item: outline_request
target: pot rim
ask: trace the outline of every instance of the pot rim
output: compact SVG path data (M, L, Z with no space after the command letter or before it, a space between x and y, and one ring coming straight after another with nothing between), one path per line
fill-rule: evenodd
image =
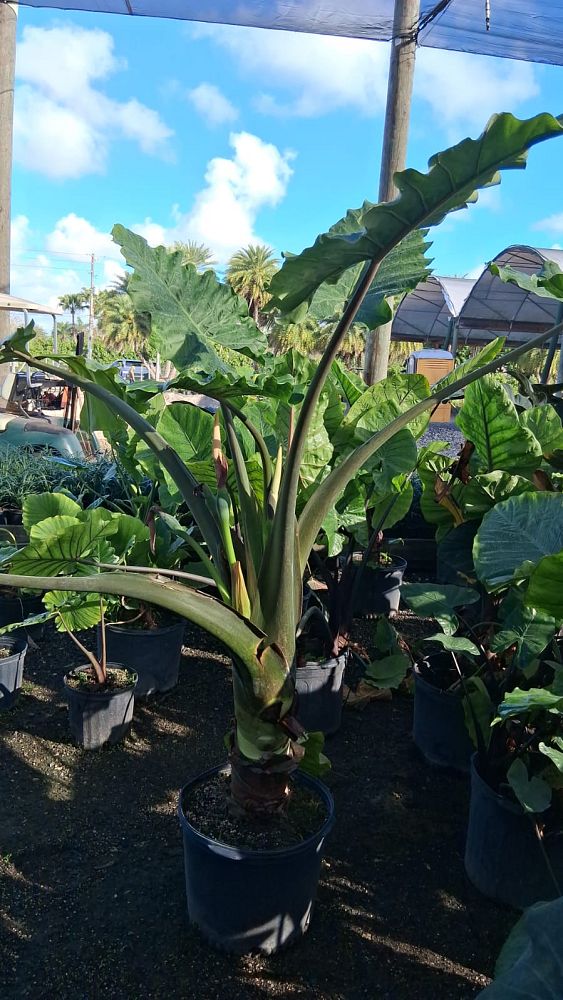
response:
M11 659L17 655L19 656L26 653L28 649L28 643L26 639L20 636L13 636L7 635L4 637L0 636L0 648L4 646L13 648L10 656L0 659L0 667L3 661L4 662Z
M110 662L106 665L108 669L120 669L125 670L129 673L134 675L134 679L131 683L124 687L112 690L98 691L90 691L87 689L81 689L79 693L83 696L85 695L91 698L110 698L114 696L134 690L138 681L138 674L122 664ZM83 670L89 669L89 664L73 668L66 673L63 678L63 682L66 690L74 694L78 693L78 689L73 687L67 683L67 678Z
M318 830L297 844L287 847L263 850L237 847L225 844L198 830L188 821L183 808L183 799L189 789L220 773L230 773L230 764L227 762L208 769L186 783L180 790L177 811L181 827L197 840L200 846L211 848L215 854L234 860L267 861L280 860L307 852L314 844L324 840L331 830L335 821L335 808L332 794L326 785L318 779L303 772L295 771L293 778L316 792L327 809L327 816Z
M517 802L512 800L506 795L495 790L488 782L480 772L478 767L479 755L476 751L472 756L470 761L471 777L472 784L478 785L485 795L490 799L496 801L498 805L506 811L510 812L523 818L526 818L526 813L522 806Z
M110 630L119 634L147 636L158 636L175 630L180 627L184 628L186 623L185 619L180 619L176 623L152 629L130 628L125 624L106 622L106 630Z
M415 679L415 685L417 684L439 695L449 697L453 699L463 700L463 692L459 693L446 690L438 685L430 682L422 673L420 669L419 663L413 663L413 672Z

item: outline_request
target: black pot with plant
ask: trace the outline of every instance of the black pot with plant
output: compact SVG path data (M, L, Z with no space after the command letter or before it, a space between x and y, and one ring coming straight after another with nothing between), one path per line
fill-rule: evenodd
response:
M17 699L23 680L23 672L28 643L23 638L15 636L1 636L0 641L0 711L11 708Z
M171 615L163 614L160 610L141 604L138 609L126 610L122 606L114 613L118 620L106 623L106 644L107 656L110 661L121 664L136 673L138 678L135 694L137 698L170 691L177 685L185 630L184 620ZM98 626L98 655L102 646L101 626Z

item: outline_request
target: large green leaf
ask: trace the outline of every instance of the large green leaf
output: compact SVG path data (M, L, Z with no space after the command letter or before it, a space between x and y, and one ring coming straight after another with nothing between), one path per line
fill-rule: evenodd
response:
M393 688L397 688L405 678L411 666L411 662L408 656L403 653L396 653L372 662L367 666L364 681L379 689Z
M524 715L531 711L541 711L545 710L560 713L563 709L563 696L552 692L545 688L531 688L525 691L519 688L514 689L506 694L503 701L499 706L498 711L499 718L504 719L516 716Z
M334 443L336 448L348 448L350 444L350 432L353 431L355 443L363 442L375 432L381 429L416 403L430 395L430 390L426 377L419 375L405 375L394 373L372 386L368 387L349 409L335 437ZM426 428L429 418L427 414L423 414L411 423L410 431L417 436Z
M500 267L494 263L489 265L490 272L499 277L504 283L512 283L525 290L541 297L561 299L563 295L563 273L556 263L548 259L539 272L532 274L523 273L510 266Z
M514 645L516 649L514 660L515 666L523 669L542 654L549 644L559 627L554 618L536 609L524 606L521 596L512 589L504 600L499 612L499 617L502 624L491 643L491 651L503 651Z
M559 771L563 773L563 741L561 738L553 737L551 746L543 742L539 742L539 751L551 761Z
M55 492L49 493L30 494L26 497L23 504L22 517L23 525L29 534L34 525L43 520L58 515L67 515L74 517L81 513L81 506L65 494Z
M404 475L393 478L389 490L384 492L382 487L378 487L369 500L369 509L371 513L371 524L373 529L385 530L391 528L405 517L409 512L413 498L413 485Z
M506 773L508 782L525 812L533 814L544 812L551 805L552 790L545 780L534 775L529 776L526 766L521 759L515 759Z
M497 960L494 982L479 994L478 1000L561 1000L563 977L563 952L561 948L563 937L563 897L550 902L542 902L529 907L513 928Z
M479 656L480 652L478 648L475 644L465 637L449 635L449 634L436 633L425 638L425 642L434 642L440 645L448 652L459 653L472 656Z
M563 551L542 558L531 573L525 599L527 604L533 608L541 610L545 613L553 615L558 622L563 621Z
M198 273L194 267L182 265L182 252L170 252L164 247L150 248L145 239L117 224L112 231L113 238L120 247L127 264L135 270L127 288L138 311L151 314L152 328L157 337L162 355L180 368L192 366L201 371L225 370L227 366L215 347L222 347L252 357L260 356L266 347L265 337L249 317L246 303L232 292L230 286L219 282L212 271Z
M31 542L15 556L11 563L11 570L17 574L35 576L56 576L62 573L88 574L96 571L94 567L83 565L82 560L93 560L103 562L113 561L114 553L107 539L118 530L117 521L106 511L99 508L88 511L88 517L85 521L68 524L69 519L65 516L55 517L42 522L42 526L51 524L52 528L43 539Z
M458 619L453 609L476 603L480 598L479 593L472 588L452 585L405 583L401 589L401 595L406 604L419 616L434 618L440 625L446 634L453 635L458 625Z
M59 591L52 591L45 593L43 600L46 608L55 615L56 624L58 631L64 632L68 631L77 632L95 627L101 620L100 596L94 593L86 594L71 593Z
M403 295L412 290L430 274L430 262L424 255L429 246L420 230L415 230L393 248L382 263L356 317L356 321L373 328L392 319L394 305L399 302ZM344 272L335 284L324 282L314 295L308 312L320 322L338 319L351 295L361 274L363 265L358 264ZM350 212L329 231L332 235L344 235L357 233L362 224L363 215L375 206L367 201L359 212Z
M480 473L472 477L460 493L460 500L465 516L481 520L484 515L498 503L510 497L526 493L537 492L532 482L522 476L513 475L508 472L497 471L488 473Z
M520 421L522 425L532 432L541 445L543 456L548 457L556 451L563 448L563 425L560 417L553 406L549 402L531 407L520 414Z
M272 305L286 314L305 301L311 301L316 290L325 282L336 282L348 268L363 262L380 260L413 229L437 224L447 213L475 200L475 190L498 182L500 169L521 168L525 166L527 148L551 136L560 135L563 129L558 120L546 113L522 122L508 114L493 116L480 139L467 139L432 158L426 175L411 169L395 174L395 181L399 194L395 201L378 205L362 215L362 227L354 234L337 235L329 233L319 236L313 245L297 256L289 258L271 281Z
M257 396L288 400L294 395L295 379L289 372L280 372L280 360L275 358L266 359L268 363L263 370L236 373L216 371L209 375L199 375L190 369L182 371L168 383L167 388L171 390L178 389L191 391L203 394L220 401L240 401L249 396Z
M177 452L186 463L208 459L212 453L212 439L214 418L211 414L195 405L177 402L166 406L163 410L156 424L156 428L162 436Z
M563 495L553 493L541 492L524 494L510 498L498 504L485 515L477 533L473 548L475 567L479 578L492 592L514 579L527 577L544 556L559 553L563 548Z
M488 472L499 470L514 471L523 468L533 468L538 465L542 454L541 446L531 431L520 423L517 412L504 387L491 376L484 376L466 387L463 406L456 419L456 423L467 439L473 443Z

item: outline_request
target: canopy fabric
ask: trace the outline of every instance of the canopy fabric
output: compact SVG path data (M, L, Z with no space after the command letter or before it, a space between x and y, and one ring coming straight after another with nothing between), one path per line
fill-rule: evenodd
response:
M297 0L250 0L237 4L230 0L131 0L24 0L20 5L27 6L169 18L204 22L233 24L311 33L387 41L392 38L393 0ZM485 24L485 0L421 0L421 17L419 25L412 25L421 45L530 61L563 65L563 0L494 0L490 0L490 31ZM425 22L435 11L435 18Z
M59 316L63 314L63 310L49 306L41 305L28 300L4 293L0 293L0 310L4 311L25 312L30 312L38 314L54 316Z
M392 327L392 338L397 341L424 342L430 341L434 344L446 343L450 333L450 321L458 315L475 282L470 279L432 276L405 297L397 310Z
M475 344L488 341L499 335L506 335L508 342L523 342L537 334L546 331L557 322L560 306L557 301L524 291L515 285L505 283L486 268L474 285L459 314L459 342ZM494 263L503 266L509 265L528 274L539 272L546 260L552 260L563 270L563 250L546 249L515 245L505 249L494 258Z

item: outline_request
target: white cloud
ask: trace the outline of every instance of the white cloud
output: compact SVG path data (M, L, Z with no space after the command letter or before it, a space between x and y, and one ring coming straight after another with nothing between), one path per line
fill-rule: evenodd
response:
M170 244L177 240L191 240L202 242L210 247L219 264L223 264L236 249L262 239L254 233L256 221L261 208L278 205L285 195L293 170L291 165L294 155L291 151L282 152L275 146L245 131L230 134L229 141L234 151L232 158L216 157L209 161L205 175L205 186L196 194L192 207L183 213L175 204L171 210L171 226L165 227L149 218L133 226L134 230L145 237L151 245Z
M186 96L196 110L205 120L207 124L214 126L234 122L238 116L238 110L216 86L207 82L203 82L196 87L188 91Z
M532 229L558 234L563 232L563 212L559 212L551 215L533 224ZM558 248L554 246L553 248Z
M533 67L530 63L500 59L458 52L426 48L418 49L415 76L415 95L429 104L435 115L444 125L450 134L454 132L457 139L468 127L481 131L492 114L500 110L512 111L522 102L537 96L540 90Z
M16 89L14 125L14 158L22 165L54 179L76 178L88 173L104 173L111 141L122 137L136 142L144 153L169 155L168 141L173 134L157 113L134 98L124 102L113 100L99 89L99 84L127 65L114 54L114 40L108 33L97 29L89 30L73 26L59 26L45 29L27 26L17 49L16 77L19 83Z
M352 106L367 116L384 110L387 82L388 50L386 45L369 41L223 25L199 25L191 30L192 37L210 37L233 56L243 74L267 82L268 89L258 94L256 101L257 108L267 114L290 115L305 117L315 116ZM288 98L273 96L269 88L280 88L290 93Z
M153 245L168 245L177 240L193 240L204 243L211 248L219 264L224 264L235 250L252 242L263 241L254 229L261 208L278 205L285 195L293 170L291 164L294 154L290 151L281 152L276 146L246 132L232 133L229 140L234 154L230 157L216 157L209 161L205 176L205 184L194 198L191 208L182 213L178 205L171 205L169 224L165 225L148 217L144 221L132 224L131 228ZM60 296L89 284L89 254L94 253L96 260L96 288L106 287L123 273L123 258L111 235L98 229L88 220L71 212L57 221L50 232L43 237L33 233L28 217L21 215L12 220L12 289L14 294L56 307Z
M119 249L108 234L98 230L85 219L71 213L58 221L51 232L42 238L32 231L28 218L22 215L12 219L11 232L11 250L12 264L11 287L14 295L26 298L41 304L57 307L59 297L68 292L76 291L90 283L90 265L89 256L93 251L96 257L95 270L96 289L107 287L123 273L123 262ZM41 244L43 249L36 249Z
M231 54L241 74L267 82L267 87L256 97L257 109L268 115L317 116L349 107L367 116L381 114L385 107L387 87L389 49L387 44L371 41L222 25L200 25L190 29L191 37L209 37ZM468 128L481 130L489 116L500 108L509 110L540 92L532 65L525 63L426 48L417 50L415 78L415 96L429 104L436 118L450 132L461 133Z

